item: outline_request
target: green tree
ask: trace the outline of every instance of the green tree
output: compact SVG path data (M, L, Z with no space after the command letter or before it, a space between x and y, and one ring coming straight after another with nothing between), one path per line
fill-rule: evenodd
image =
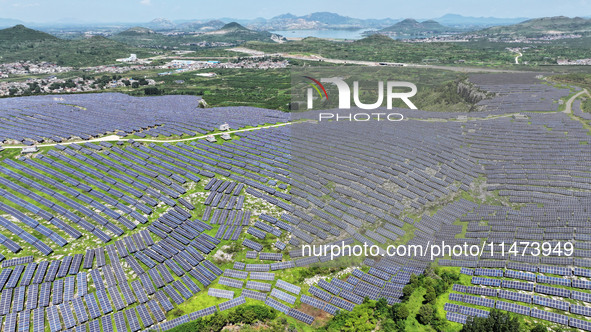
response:
M392 306L392 316L395 321L405 320L409 315L409 311L407 305L403 303L398 303Z
M427 286L426 291L426 293L424 297L426 303L434 304L435 300L436 300L437 296L435 289L431 286Z
M425 304L420 307L417 317L418 321L424 325L427 325L432 321L434 312L433 306L430 304Z
M163 91L155 87L146 87L148 88L144 88L144 94L147 95L161 95Z
M531 330L531 332L546 332L547 330L547 328L540 324L536 324Z
M520 332L520 324L517 318L511 317L508 313L504 313L496 309L493 309L487 318L479 317L469 318L466 324L462 328L461 332Z
M415 289L414 286L413 286L409 284L409 285L404 286L402 291L403 293L403 299L407 299L411 296Z

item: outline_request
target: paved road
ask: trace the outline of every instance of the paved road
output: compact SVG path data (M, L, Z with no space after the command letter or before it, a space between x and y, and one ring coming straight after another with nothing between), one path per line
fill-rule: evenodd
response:
M140 142L167 143L171 143L189 141L203 139L210 135L217 136L221 135L225 133L229 134L256 130L268 128L279 127L291 124L290 122L271 125L269 125L251 128L242 129L198 136L191 137L182 139L171 140L161 139L162 140L154 139L134 139L134 141ZM40 147L51 147L59 144L64 145L78 144L98 142L105 141L109 142L124 141L130 140L116 135L107 136L95 139L80 141L76 141L60 143L39 144L35 146ZM27 147L23 145L11 145L7 146L3 146L4 149L21 149Z
M521 52L517 52L519 53L515 58L515 64L519 64L519 63L518 59L523 56Z
M581 91L573 96L566 102L566 106L564 111L562 112L569 114L573 113L572 112L572 104L574 101L576 99L582 95L585 94L589 95L589 92L585 89L582 91Z
M310 55L310 56L285 53L267 53L260 51L243 47L238 47L229 49L227 50L245 53L255 56L261 56L265 55L270 56L279 56L287 58L310 61L320 61L338 64L352 64L364 66L383 66L379 62L367 61L326 58L318 55ZM523 73L523 71L506 70L500 69L475 67L455 66L431 65L426 65L402 63L398 63L396 64L405 67L433 69L445 70L465 73L474 72L508 73Z

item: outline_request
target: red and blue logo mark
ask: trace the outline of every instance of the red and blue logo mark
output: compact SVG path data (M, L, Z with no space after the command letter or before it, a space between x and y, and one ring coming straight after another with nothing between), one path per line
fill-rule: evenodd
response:
M310 83L308 84L313 87L318 93L321 99L323 97L321 92L320 90L321 88L324 93L324 97L325 95L326 100L328 100L328 96L326 91L324 87L321 83L321 82L311 77L307 76L302 76L305 78L315 83L316 84Z

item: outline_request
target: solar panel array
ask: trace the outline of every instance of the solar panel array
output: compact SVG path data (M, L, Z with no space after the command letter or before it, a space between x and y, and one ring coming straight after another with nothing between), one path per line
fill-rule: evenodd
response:
M273 284L253 280L275 281L274 271L327 262L330 257L306 257L296 250L304 243L325 242L334 237L382 246L404 236L405 223L415 228L409 245L441 240L479 244L484 239L510 242L518 239L574 242L575 257L500 257L485 255L476 259L440 259L440 265L460 266L476 286L455 286L449 300L459 302L451 319L462 321L462 315L486 315L463 304L493 307L530 315L524 308L501 299L584 313L584 309L536 294L590 302L587 291L591 283L578 277L591 278L589 235L585 230L591 189L587 181L589 161L585 156L588 133L579 123L560 113L529 113L527 123L504 117L482 121L456 122L457 113L410 111L407 116L418 119L438 118L455 121L435 122L410 120L392 133L385 124L370 128L343 122L318 125L303 124L239 133L240 139L219 145L200 142L156 145L137 141L62 145L31 158L6 159L0 165L0 196L1 226L16 236L0 235L0 245L11 251L32 250L36 255L3 261L0 279L3 291L0 300L0 315L44 308L51 330L57 330L61 314L65 328L112 313L116 327L134 330L153 323L144 309L149 309L159 322L155 309L169 311L204 288L216 283L240 289L245 287L270 292L274 299L258 292L243 290L243 296L255 297L306 323L310 319L281 302L294 304L302 289L280 279ZM148 103L124 95L107 95L111 100L79 95L65 97L69 103L57 102L48 96L19 99L14 105L2 101L3 123L15 123L15 128L0 128L0 137L26 141L85 139L118 129L120 133L148 136L192 135L216 128L222 117L239 114L243 119L232 119L231 127L285 121L290 117L275 111L240 108L209 110L188 109L183 103L195 97L157 97ZM356 270L345 280L320 281L306 300L334 315L340 308L349 311L365 297L397 303L412 274L422 273L429 263L419 258L386 258L364 260L370 270ZM482 117L531 105L533 111L557 110L556 99L568 92L538 84L529 74L514 74L527 83L499 84L487 76L470 76L480 88L498 94L478 105L491 110L477 114ZM440 200L455 192L466 191L481 175L487 178L486 191L496 191L502 199L520 206L476 204L460 199L447 204ZM245 260L224 271L208 260L222 240L234 241L248 251ZM86 237L109 244L57 260L32 262L31 257L50 255L54 249ZM188 185L207 178L208 195L202 220L193 219L194 201L187 195ZM133 105L124 120L117 112L130 100L155 110L150 117L139 119L140 109ZM241 208L255 198L273 206L273 210L257 216ZM415 222L405 213L421 211L427 204L443 205L434 215L422 214ZM289 244L273 240L275 250L257 239L283 236L289 233ZM88 108L88 123L78 122L73 104ZM32 136L32 128L22 128L17 118L43 124L34 129L44 133ZM191 317L187 315L166 323L169 328ZM541 318L570 325L556 315ZM216 237L203 233L219 224ZM468 224L465 236L456 220ZM107 114L113 115L103 123L94 123ZM545 94L544 100L532 96L532 92ZM153 214L161 206L168 207L164 213ZM148 227L138 232L138 224ZM69 119L68 127L59 126Z

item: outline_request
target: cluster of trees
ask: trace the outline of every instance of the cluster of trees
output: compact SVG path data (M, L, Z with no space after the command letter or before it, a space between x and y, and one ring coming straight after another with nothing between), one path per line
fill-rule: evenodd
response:
M339 331L370 331L379 330L395 332L402 332L407 330L407 320L411 314L410 308L416 304L409 301L411 297L416 300L415 292L426 290L422 303L416 315L416 319L420 324L429 325L437 331L445 331L447 324L443 314L438 314L434 305L437 297L447 292L455 282L459 281L459 274L449 270L427 269L426 273L420 276L412 275L410 282L403 290L402 302L389 306L384 298L377 301L371 301L366 298L363 304L356 306L351 312L341 311L321 329L328 332Z
M62 83L54 82L49 87L50 90L56 90L62 88L60 89L70 88L74 88L77 86L76 83L74 83L72 79L69 79Z
M453 272L448 270L442 270L438 268L434 270L428 268L425 273L419 276L413 275L411 277L410 283L403 288L404 299L408 300L413 293L419 289L425 289L426 291L423 297L423 302L416 316L418 322L424 325L429 325L438 331L442 331L447 323L444 318L443 313L438 313L435 304L437 297L447 292L453 284L459 280L459 274Z
M227 312L217 312L213 315L204 317L188 323L179 326L171 330L171 332L202 332L200 331L215 332L221 331L225 326L242 324L249 325L259 322L263 322L275 319L277 316L277 312L272 308L262 305L254 304L256 305L243 305Z
M496 309L492 309L488 318L477 317L470 318L460 332L518 332L522 331L519 321L516 317L511 317L508 313L504 313ZM548 330L541 325L538 324L530 331L535 332L544 332Z
M357 305L353 311L349 312L342 310L321 329L321 331L333 332L342 331L373 331L379 328L385 331L404 331L405 327L404 324L409 315L409 310L406 303L399 303L392 306L388 305L386 300L383 298L377 301L372 301L366 298L363 304Z

